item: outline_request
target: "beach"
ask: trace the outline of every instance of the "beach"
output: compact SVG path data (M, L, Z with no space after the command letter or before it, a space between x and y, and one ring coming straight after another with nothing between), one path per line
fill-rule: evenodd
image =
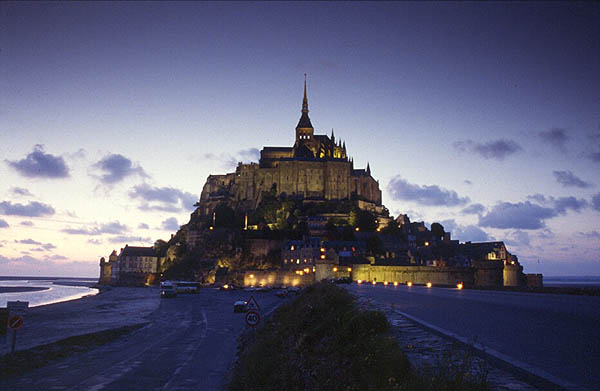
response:
M24 324L17 334L16 350L24 350L36 346L51 343L68 337L137 324L149 322L147 317L158 308L160 301L158 287L144 287L140 288L128 287L103 287L99 294L78 299L31 308L23 316ZM0 355L9 352L10 347L9 343L0 343ZM11 335L10 330L6 339Z

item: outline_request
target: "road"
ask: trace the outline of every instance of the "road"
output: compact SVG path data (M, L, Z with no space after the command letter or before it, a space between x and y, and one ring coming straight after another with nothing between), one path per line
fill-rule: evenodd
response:
M226 383L228 373L237 353L237 338L245 328L244 313L233 313L233 302L254 295L263 313L270 311L282 301L271 292L220 291L213 289L203 289L199 294L180 295L176 298L162 300L159 307L149 318L150 324L129 335L93 350L70 357L29 373L19 378L7 379L0 382L0 388L14 390L48 389L91 390L222 390Z
M393 306L403 313L441 331L467 341L475 341L486 347L486 351L494 353L517 365L526 367L537 374L561 384L562 388L577 390L600 390L600 333L600 297L450 289L446 288L434 288L384 285L352 284L347 287L351 293L369 299L377 306Z

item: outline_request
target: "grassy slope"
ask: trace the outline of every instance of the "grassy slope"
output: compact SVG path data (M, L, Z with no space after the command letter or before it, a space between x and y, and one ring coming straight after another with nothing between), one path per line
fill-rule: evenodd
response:
M247 390L486 390L486 383L474 382L463 372L421 375L415 374L391 333L389 324L382 312L358 310L351 295L347 291L329 283L321 283L308 288L295 300L279 308L265 325L257 331L256 337L245 341L229 387L230 391Z

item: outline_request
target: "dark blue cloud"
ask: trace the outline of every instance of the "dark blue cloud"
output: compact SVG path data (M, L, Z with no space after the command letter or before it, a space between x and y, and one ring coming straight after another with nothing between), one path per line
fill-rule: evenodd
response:
M146 211L180 212L181 211L193 210L194 204L198 201L198 197L190 193L171 187L154 187L147 184L136 185L128 195L132 198L139 198L152 204L145 203L140 205L139 209Z
M122 234L128 232L129 230L128 226L124 224L119 223L117 220L113 222L106 223L90 228L65 228L60 231L72 235L83 235L94 236L104 234Z
M403 200L416 202L422 205L435 206L458 206L463 205L469 202L469 197L459 197L455 191L441 188L436 185L424 185L422 186L410 183L396 175L389 183L387 189L394 200Z
M128 176L137 175L144 177L149 177L139 165L134 165L131 160L119 154L111 154L106 156L96 163L95 162L94 167L100 170L103 174L96 176L103 184L111 184L119 182Z
M28 191L30 190L24 188L18 187L13 187L12 189L11 187L11 191L14 195L21 196L28 196L30 197L34 195Z
M482 214L485 210L485 209L484 205L477 203L470 205L463 209L461 211L462 214Z
M179 230L180 227L175 217L171 217L164 220L161 224L161 228L168 231L175 231Z
M466 241L481 242L491 240L488 234L480 228L474 225L469 225L467 226L460 226L456 227L454 231L452 236L457 239L462 241Z
M572 210L577 212L581 212L581 210L588 207L588 202L584 199L578 199L572 196L567 197L563 197L552 199L555 211L559 214L566 214L568 210Z
M558 214L554 208L544 207L527 201L517 203L501 202L497 204L486 214L479 217L479 225L483 227L506 229L508 228L521 229L539 229L545 226L544 220L550 218L554 217Z
M63 158L59 156L55 156L45 153L43 145L34 145L34 151L21 160L13 161L6 160L7 164L25 177L54 178L64 178L69 176L69 170Z
M20 225L25 226L30 226L28 227L34 226L34 223L32 221L28 221L28 220L26 221L22 221L20 224Z
M596 211L600 211L600 193L599 193L592 197L592 206Z
M0 220L0 228L8 228L9 226L9 225L5 220L1 219Z
M569 137L566 130L561 128L553 128L546 131L542 131L538 133L539 138L544 142L552 146L563 153L566 152L566 144L569 139Z
M564 171L553 171L553 174L557 182L561 184L562 186L567 187L589 188L593 186L592 184L581 179L568 170Z
M141 223L138 225L138 229L149 229L149 225L145 223Z
M500 140L490 141L486 143L479 143L472 140L457 141L453 144L455 149L461 152L469 152L477 154L486 159L504 160L505 158L522 150L522 147L512 140L498 139Z
M0 202L0 214L9 215L14 215L28 217L40 217L42 216L53 215L56 211L49 205L34 201L29 203L25 205L18 203L13 204L12 202L8 201Z

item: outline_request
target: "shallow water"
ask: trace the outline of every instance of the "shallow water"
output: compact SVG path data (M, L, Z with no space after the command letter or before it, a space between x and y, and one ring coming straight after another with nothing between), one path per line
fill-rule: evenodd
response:
M0 307L6 307L7 301L29 301L29 307L33 307L65 301L77 299L87 296L97 294L100 290L88 287L96 281L93 279L82 279L62 278L50 277L52 278L0 277L0 287L20 287L29 288L33 287L40 288L44 288L43 290L20 292L12 292L0 293Z

